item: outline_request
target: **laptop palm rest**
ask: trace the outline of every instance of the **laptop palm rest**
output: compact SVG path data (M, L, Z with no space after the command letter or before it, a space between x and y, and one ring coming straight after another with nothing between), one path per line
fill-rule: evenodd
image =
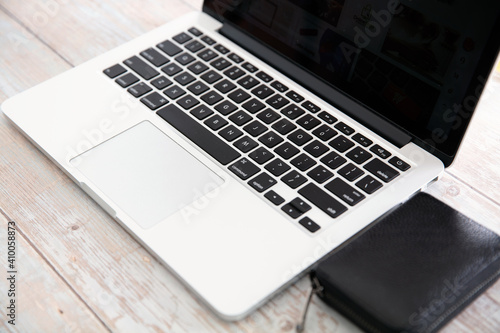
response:
M144 121L74 158L69 162L74 166L92 183L134 220L144 229L150 228L174 213L197 200L222 185L225 181L148 121Z

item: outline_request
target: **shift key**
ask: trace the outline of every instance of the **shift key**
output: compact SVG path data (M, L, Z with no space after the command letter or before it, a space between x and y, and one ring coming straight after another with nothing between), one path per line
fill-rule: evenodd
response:
M298 191L298 192L308 200L327 214L332 218L336 218L345 212L347 208L323 190L317 186L312 183L310 183Z

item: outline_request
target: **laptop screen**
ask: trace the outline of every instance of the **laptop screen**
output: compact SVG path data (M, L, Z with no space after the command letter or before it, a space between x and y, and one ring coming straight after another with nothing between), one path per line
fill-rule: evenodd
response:
M473 111L498 53L500 32L498 20L500 1L482 0L328 0L321 1L300 0L207 0L204 5L205 11L245 32L319 78L323 81L404 130L420 142L438 150L448 156L454 156L457 150Z

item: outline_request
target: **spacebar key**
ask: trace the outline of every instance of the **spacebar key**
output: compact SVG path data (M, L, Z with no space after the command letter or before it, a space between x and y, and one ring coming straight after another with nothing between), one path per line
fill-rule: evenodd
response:
M225 165L231 162L241 156L238 152L189 116L174 105L169 105L159 110L157 114L175 128L192 141L199 147L222 164Z
M335 218L339 216L348 209L340 203L335 199L317 186L311 183L310 183L298 191L302 195L308 200L319 208L331 217Z

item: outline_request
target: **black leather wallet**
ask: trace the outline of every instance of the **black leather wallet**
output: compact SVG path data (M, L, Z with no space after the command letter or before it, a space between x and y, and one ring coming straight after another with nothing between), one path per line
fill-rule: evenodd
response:
M346 246L319 263L311 278L322 290L319 294L320 298L365 330L371 332L435 332L464 308L498 279L500 271L500 237L494 233L429 195L421 192L383 218L364 233Z

